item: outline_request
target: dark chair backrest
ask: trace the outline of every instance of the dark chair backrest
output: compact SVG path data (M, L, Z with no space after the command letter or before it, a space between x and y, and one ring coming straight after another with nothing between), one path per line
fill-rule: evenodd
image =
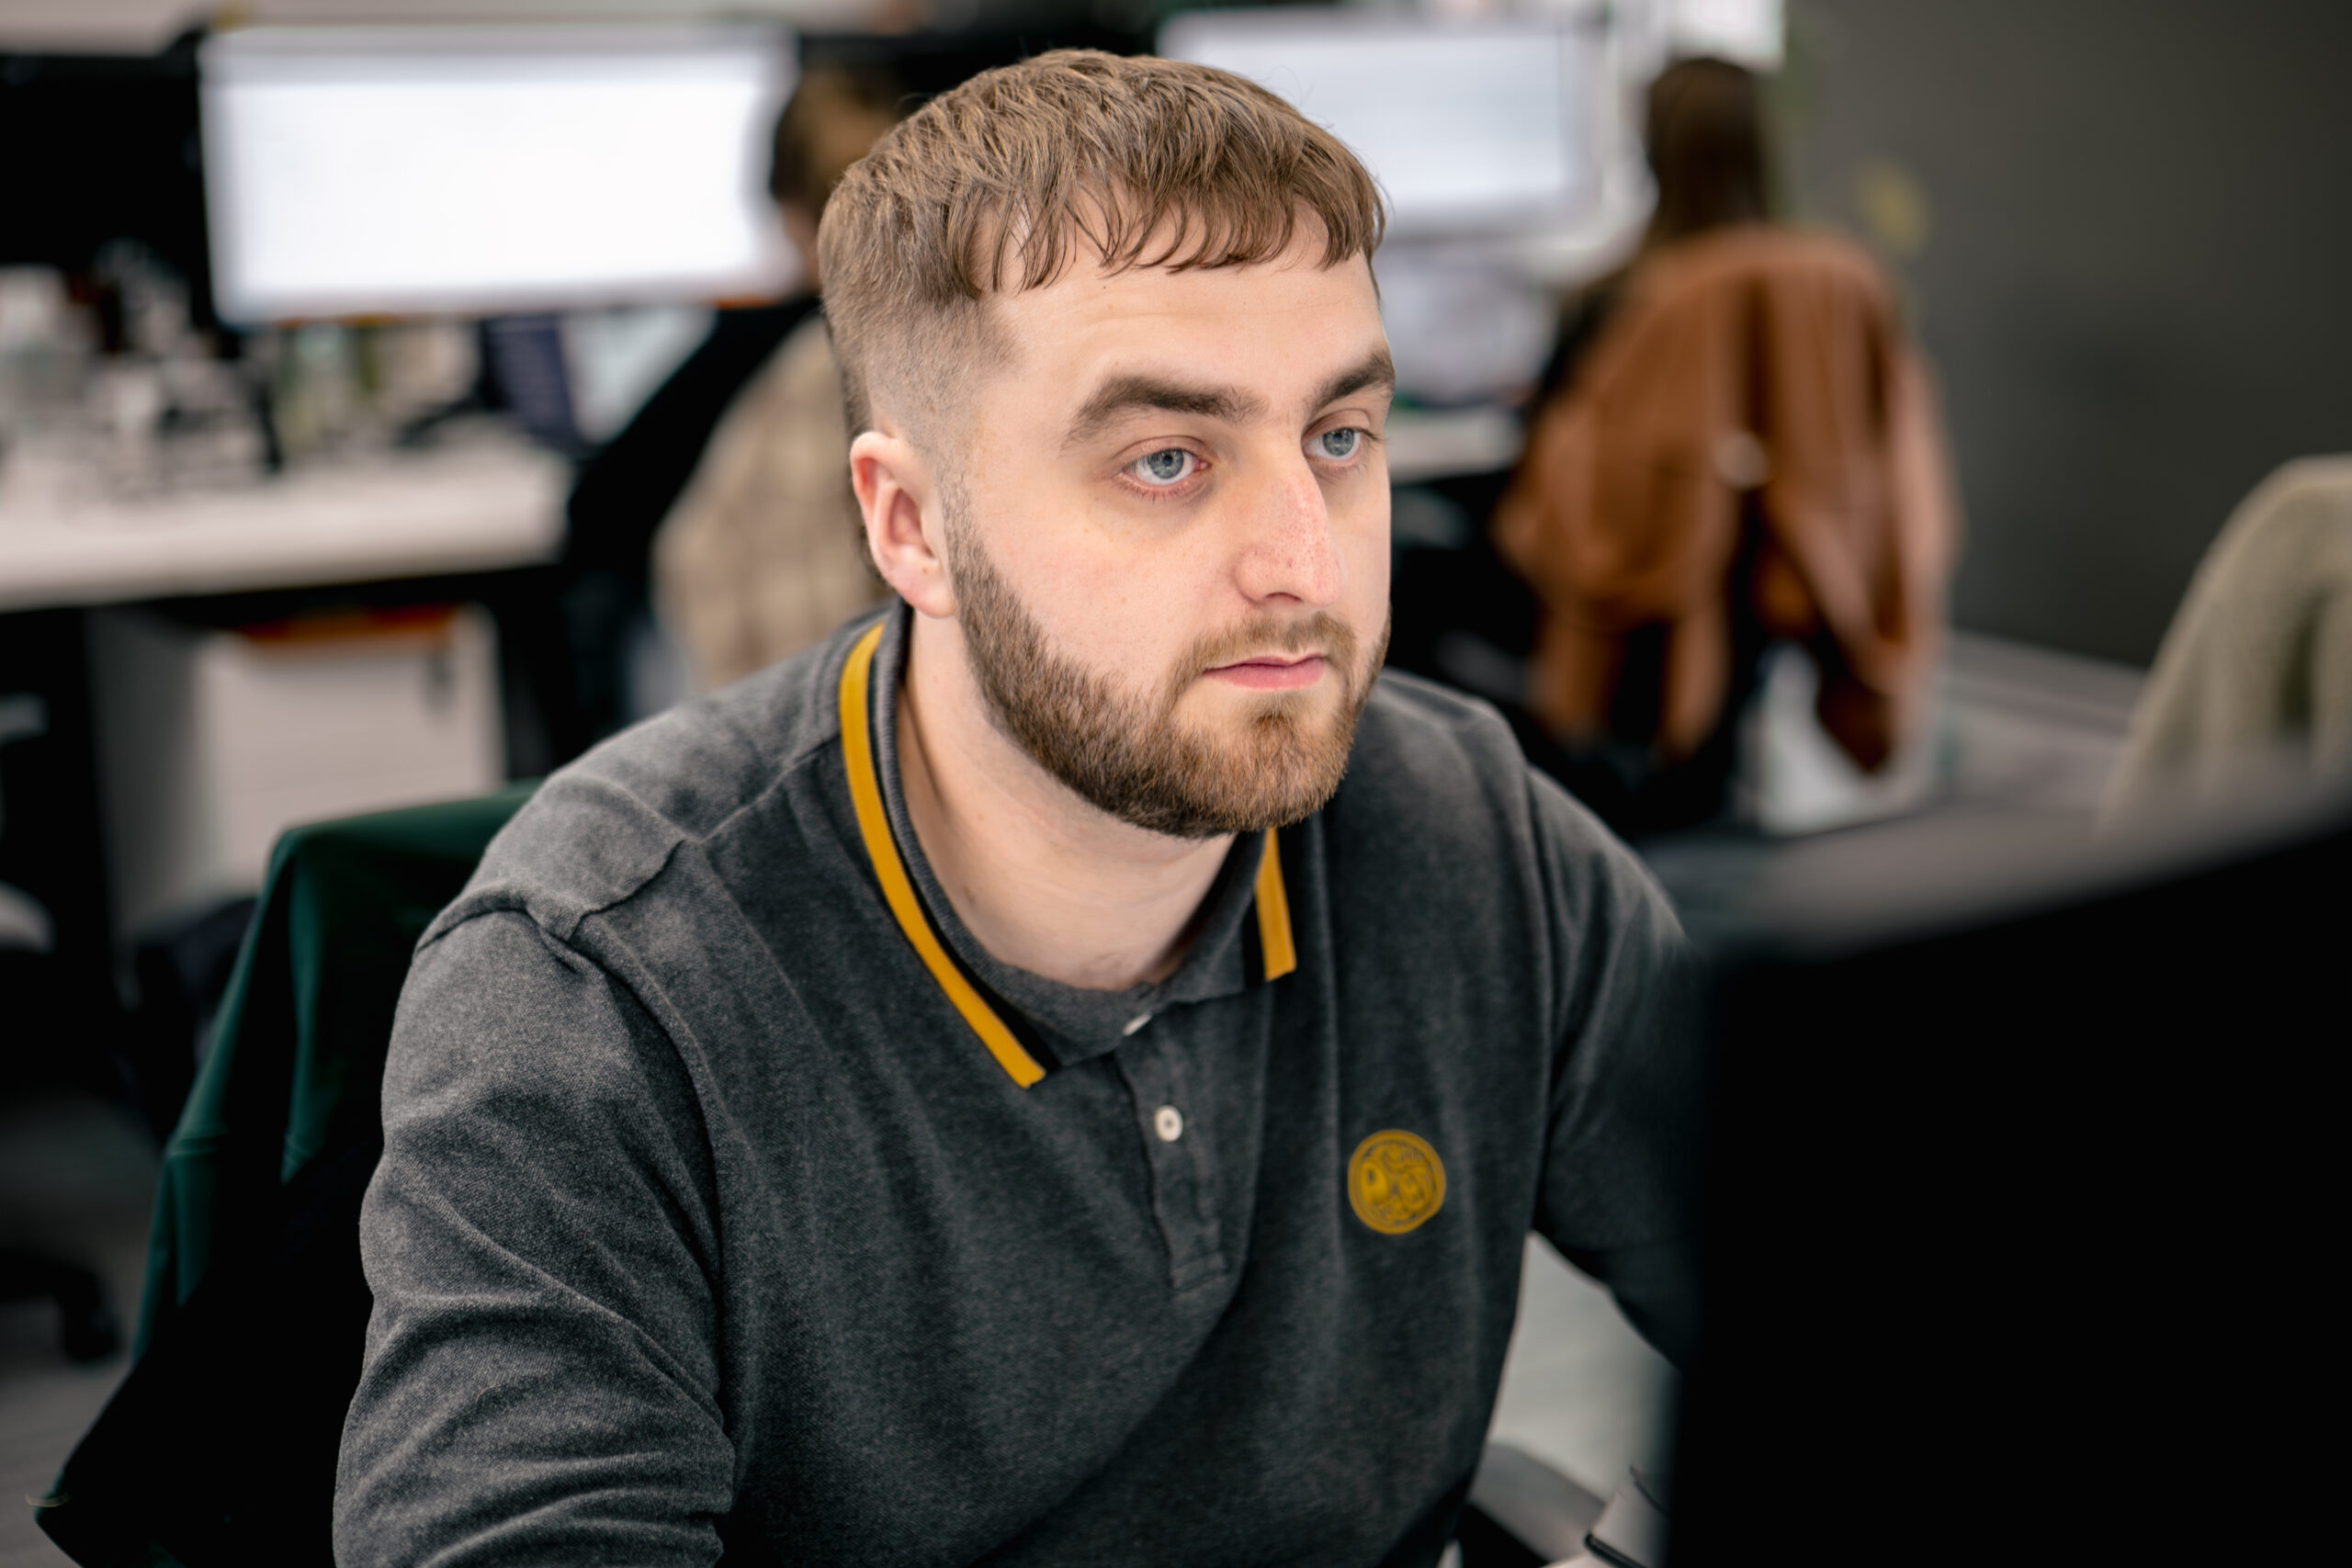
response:
M330 1519L339 1427L356 1382L370 1301L358 1266L356 1213L381 1147L379 1087L395 1006L418 936L464 886L488 844L535 787L520 784L492 796L298 828L281 837L187 1105L164 1155L134 1367L37 1511L41 1527L72 1558L92 1568L175 1561L190 1568L219 1562L332 1562Z

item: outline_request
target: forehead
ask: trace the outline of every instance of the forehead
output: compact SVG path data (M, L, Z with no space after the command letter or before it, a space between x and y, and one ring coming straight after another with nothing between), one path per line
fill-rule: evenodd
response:
M1097 264L1072 266L1049 285L990 299L1018 378L1057 405L1077 405L1105 375L1142 371L1216 376L1219 380L1244 382L1281 405L1385 344L1377 296L1368 264L1361 254L1324 267L1318 242L1311 251L1302 244L1268 264L1185 270L1137 266L1113 272Z

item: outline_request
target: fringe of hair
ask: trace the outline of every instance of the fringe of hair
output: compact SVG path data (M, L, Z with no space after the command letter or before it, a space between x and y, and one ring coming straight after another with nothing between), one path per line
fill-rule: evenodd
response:
M820 239L820 272L854 432L867 425L866 389L877 355L945 362L967 357L982 344L974 309L989 296L1048 286L1083 252L1115 272L1135 267L1213 268L1265 263L1288 252L1310 213L1322 228L1324 266L1376 250L1385 230L1385 208L1375 182L1343 144L1275 96L1239 77L1195 63L1060 50L982 74L934 99L894 129L843 176L827 205Z

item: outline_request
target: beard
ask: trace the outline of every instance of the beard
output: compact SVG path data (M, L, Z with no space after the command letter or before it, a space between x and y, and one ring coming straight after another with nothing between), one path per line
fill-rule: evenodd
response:
M951 514L945 533L947 560L969 660L997 728L1057 780L1100 810L1145 829L1187 840L1260 831L1300 821L1328 802L1345 774L1357 723L1387 645L1385 620L1372 659L1358 661L1358 638L1346 623L1324 612L1288 621L1266 615L1196 640L1153 691L1132 694L1103 674L1055 653L1042 626L987 557L963 519ZM1293 654L1320 651L1339 689L1336 704L1309 690L1261 694L1230 733L1217 734L1178 719L1176 708L1204 671L1275 649Z

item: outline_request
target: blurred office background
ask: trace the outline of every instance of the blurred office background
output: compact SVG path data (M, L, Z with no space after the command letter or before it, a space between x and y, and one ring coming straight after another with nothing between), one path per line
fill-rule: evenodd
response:
M1772 663L1744 732L1736 818L1641 846L1700 928L1736 922L1748 889L1819 863L1850 875L1864 823L1999 808L2086 823L2109 784L2157 648L2232 508L2290 458L2352 449L2352 10L2325 1L1456 0L1298 9L1197 9L1162 0L270 0L210 17L167 0L9 0L0 20L0 1563L59 1561L14 1500L40 1491L122 1369L118 1343L137 1296L153 1160L188 1085L274 838L288 825L473 794L541 773L693 686L642 537L614 559L582 558L573 487L698 348L802 279L767 188L770 123L808 69L884 71L915 96L1055 43L1166 52L1232 66L1291 96L1366 153L1396 207L1379 269L1403 387L1391 447L1399 557L1423 563L1476 547L1513 468L1562 301L1631 255L1653 199L1639 138L1643 90L1671 58L1713 54L1762 76L1783 216L1855 236L1886 270L1939 390L1964 525L1926 737L1888 774L1865 776L1820 735L1802 660ZM1597 1488L1658 1452L1669 1376L1592 1290L1537 1249L1498 1429ZM1467 689L1507 698L1524 682L1520 603L1436 629L1408 661Z

